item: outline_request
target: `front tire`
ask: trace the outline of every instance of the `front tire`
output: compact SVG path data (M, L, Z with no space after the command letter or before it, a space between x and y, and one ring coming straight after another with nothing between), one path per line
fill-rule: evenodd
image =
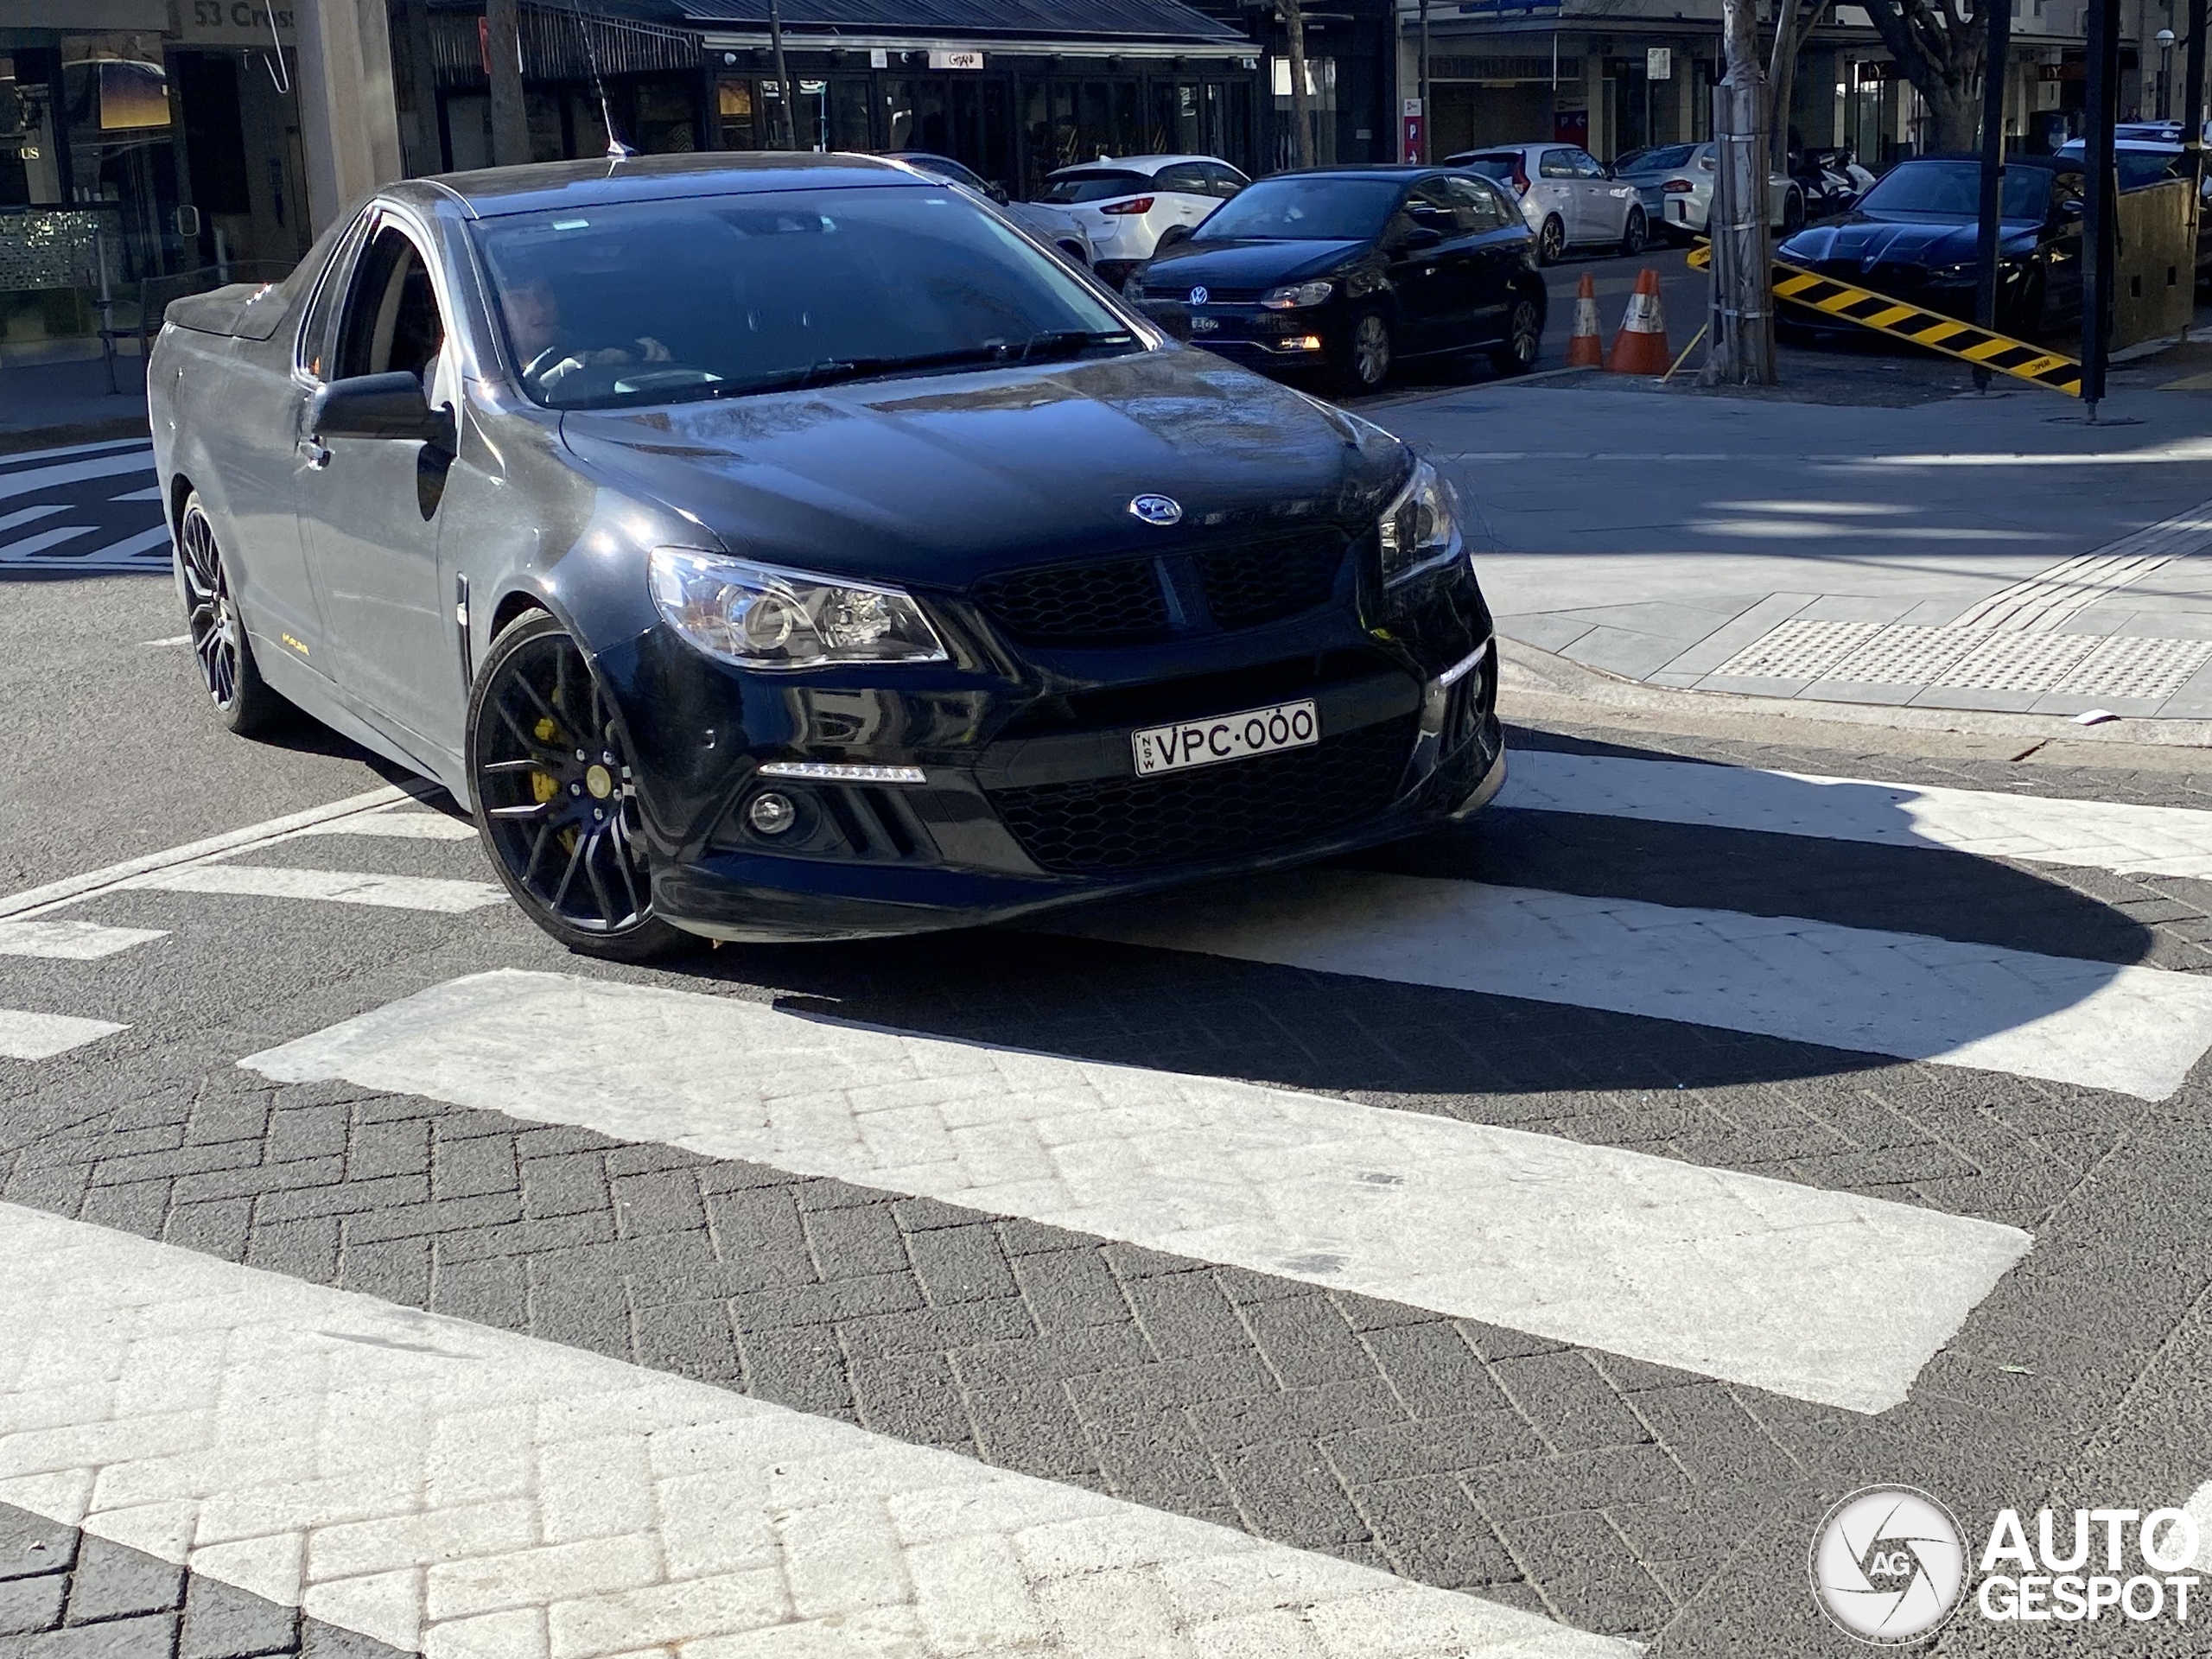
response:
M1806 222L1806 210L1803 198L1798 191L1792 189L1786 194L1783 219L1783 233L1786 238L1802 229Z
M581 650L554 616L533 610L506 626L493 642L472 690L467 723L467 762L481 843L513 899L540 928L574 952L635 963L700 947L705 943L653 914L648 862L640 841L633 767L620 723Z
M1337 391L1343 396L1362 396L1379 391L1388 378L1393 359L1393 342L1389 324L1380 313L1370 309L1354 319L1344 338L1334 375Z
M1511 308L1506 341L1490 353L1494 370L1501 378L1526 374L1534 368L1541 353L1541 320L1535 301L1525 297L1516 301Z
M175 547L176 580L184 603L192 647L203 681L223 725L234 734L251 735L265 731L284 718L289 703L264 683L256 664L247 631L233 596L231 581L213 525L195 490L188 494L179 518Z
M1563 257L1566 243L1563 222L1558 215L1550 215L1544 220L1538 233L1536 249L1539 264L1548 266L1554 264Z
M1648 238L1648 223L1643 210L1639 207L1630 209L1619 251L1622 257L1633 257L1643 251Z

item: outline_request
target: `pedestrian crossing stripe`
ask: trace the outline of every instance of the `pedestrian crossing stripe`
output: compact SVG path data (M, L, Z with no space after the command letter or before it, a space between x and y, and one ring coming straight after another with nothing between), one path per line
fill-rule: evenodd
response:
M1817 273L1778 258L1772 258L1775 298L1845 320L1981 367L2073 397L2081 396L2081 367L2078 361L1967 322ZM1688 262L1693 269L1709 270L1712 257L1709 243L1693 249Z

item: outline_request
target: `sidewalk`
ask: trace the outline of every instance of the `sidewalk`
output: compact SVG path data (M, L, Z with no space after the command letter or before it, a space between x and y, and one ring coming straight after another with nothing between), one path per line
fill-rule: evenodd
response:
M2121 715L2195 719L2212 715L2212 394L2190 388L2116 390L2090 428L2072 400L2025 388L1879 408L1656 391L1643 383L1595 377L1461 388L1396 402L1376 415L1458 477L1468 507L1468 535L1504 635L1584 665L1651 685L1801 700L2070 715L2099 708Z
M100 358L57 362L0 365L0 453L130 435L148 430L143 363L136 355L118 355L114 371L119 393L109 393L105 369Z

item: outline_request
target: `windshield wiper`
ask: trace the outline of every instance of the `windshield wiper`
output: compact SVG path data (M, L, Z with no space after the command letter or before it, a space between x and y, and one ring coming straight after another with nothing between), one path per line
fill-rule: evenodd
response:
M673 395L661 394L660 402L717 399L804 389L910 372L977 364L1027 361L1106 345L1133 343L1135 337L1128 331L1070 330L1044 330L1017 344L1003 340L903 357L886 356L823 359L804 366L742 381L723 381L683 388Z

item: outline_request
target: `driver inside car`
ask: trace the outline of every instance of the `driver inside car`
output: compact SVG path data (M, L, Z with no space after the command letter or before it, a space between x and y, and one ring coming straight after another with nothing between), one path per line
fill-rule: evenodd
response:
M549 393L569 375L589 366L614 366L672 360L669 349L657 339L643 335L619 345L593 348L582 347L563 335L558 299L550 283L541 281L528 282L509 288L502 296L512 338L525 379Z

